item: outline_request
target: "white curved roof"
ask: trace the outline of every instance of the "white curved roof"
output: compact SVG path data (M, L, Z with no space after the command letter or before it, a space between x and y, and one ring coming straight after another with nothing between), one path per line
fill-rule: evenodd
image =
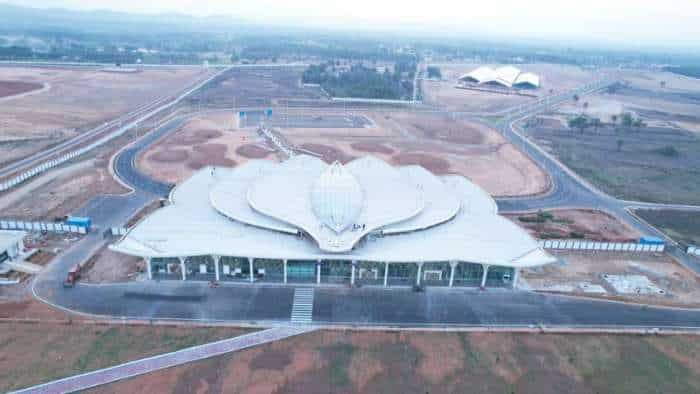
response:
M516 67L508 65L496 68L496 69L486 66L481 66L459 78L461 80L472 80L479 84L496 84L508 87L521 84L528 84L539 88L539 77L533 73L523 72Z
M375 158L369 157L351 162L344 166L329 165L309 156L296 158L280 164L252 160L236 168L204 168L174 189L171 204L147 216L112 247L115 251L145 257L167 257L213 255L300 260L328 259L401 262L420 261L460 261L518 267L534 266L554 262L523 229L497 214L495 202L481 189L463 177L455 175L438 178L422 168L415 166L395 168ZM329 202L330 206L339 203L340 218L331 218L331 223L340 223L336 228L348 227L337 232L324 223L323 215L314 211L312 197L315 184L326 190L357 191L358 185L362 192L362 208L354 223L344 211L357 209L357 198L351 202ZM369 231L390 235L358 243ZM298 231L309 232L310 238L296 236ZM334 174L324 181L323 174ZM364 229L352 225L365 223ZM246 201L255 203L245 208Z
M539 87L540 85L540 79L538 75L532 73L526 72L519 74L514 84L515 85L519 85L526 84L530 85L534 87Z
M485 66L481 66L459 78L460 79L471 79L479 83L495 79L497 76L495 70L490 67Z

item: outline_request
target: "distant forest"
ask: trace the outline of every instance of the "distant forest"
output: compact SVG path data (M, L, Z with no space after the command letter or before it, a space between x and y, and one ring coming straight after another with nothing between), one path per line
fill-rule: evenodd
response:
M700 78L700 66L681 66L679 67L664 67L664 71L666 71L694 78Z
M393 72L386 68L383 72L377 71L376 67L368 67L359 63L351 65L348 70L341 70L339 63L331 61L317 65L311 65L303 72L303 83L319 84L327 93L334 97L370 98L375 99L410 99L412 95L413 83L413 78L415 74L416 62L412 60L406 61L396 61Z

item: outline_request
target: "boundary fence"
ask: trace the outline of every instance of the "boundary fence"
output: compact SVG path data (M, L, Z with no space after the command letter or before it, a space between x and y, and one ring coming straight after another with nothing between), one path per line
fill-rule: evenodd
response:
M666 249L664 244L652 244L630 243L602 242L574 240L539 240L538 242L540 246L546 249L573 250L617 251L630 252L662 252Z
M68 233L86 234L87 230L85 227L67 224L60 222L33 222L10 220L0 220L0 229L5 230L15 230L34 231L45 232Z

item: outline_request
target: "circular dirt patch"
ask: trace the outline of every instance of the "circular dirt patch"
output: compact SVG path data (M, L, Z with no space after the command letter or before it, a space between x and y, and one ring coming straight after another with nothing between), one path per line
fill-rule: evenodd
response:
M213 129L201 129L203 130L198 130L193 134L197 137L203 139L212 139L222 137L223 133L217 130Z
M208 140L206 138L202 138L195 135L189 134L177 134L167 139L166 144L172 146L190 146L204 143Z
M227 146L223 144L201 144L203 145L198 145L193 148L194 151L190 160L187 164L188 167L197 170L207 166L221 166L232 167L236 165L236 162L230 159L226 158Z
M247 144L239 146L236 150L236 153L241 156L247 158L255 159L264 158L268 156L272 152L264 148L254 144Z
M441 158L421 153L402 153L393 157L392 160L396 165L419 165L425 168L435 174L444 174L448 173L450 166L449 162Z
M344 164L354 159L354 157L348 155L343 151L337 148L330 146L320 144L310 143L305 143L300 146L301 149L311 152L317 155L321 156L321 159L328 163L332 163L336 161L339 161Z
M179 149L169 149L160 151L150 155L148 159L152 161L173 163L174 162L182 162L188 159L189 155L187 151Z
M387 154L393 154L394 150L387 146L379 143L373 142L357 142L352 144L351 143L351 147L356 150L365 152Z

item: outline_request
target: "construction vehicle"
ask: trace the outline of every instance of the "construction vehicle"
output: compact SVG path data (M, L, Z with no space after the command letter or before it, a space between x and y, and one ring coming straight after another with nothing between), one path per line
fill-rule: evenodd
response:
M81 274L81 264L75 264L68 272L66 279L64 282L64 287L74 287Z

